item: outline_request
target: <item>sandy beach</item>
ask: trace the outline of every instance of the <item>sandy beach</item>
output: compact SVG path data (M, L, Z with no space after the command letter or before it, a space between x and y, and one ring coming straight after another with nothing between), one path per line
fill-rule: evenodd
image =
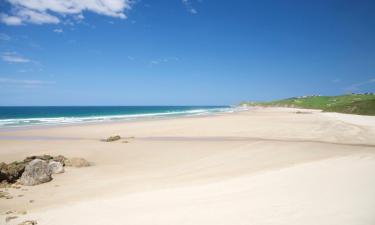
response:
M306 225L375 225L375 117L322 112L314 110L303 110L280 108L252 108L247 111L200 117L190 117L127 122L103 123L0 131L0 160L6 162L21 160L27 156L44 154L83 157L91 162L93 166L82 168L67 168L65 173L53 175L53 181L39 185L7 190L14 198L0 200L0 224L16 224L28 219L37 221L41 225L91 224L172 225L180 224L203 225L265 224ZM28 211L7 223L5 218L8 210ZM106 143L99 140L112 135L121 135L124 139L116 142Z

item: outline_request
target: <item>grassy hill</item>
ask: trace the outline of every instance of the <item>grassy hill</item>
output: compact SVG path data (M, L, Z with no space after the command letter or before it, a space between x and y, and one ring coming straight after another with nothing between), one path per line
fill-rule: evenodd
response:
M349 94L351 95L331 96L317 96L297 97L274 101L268 102L250 102L241 103L241 105L258 106L271 106L294 107L299 108L320 109L327 112L336 112L353 114L368 115L375 115L375 95L355 94Z

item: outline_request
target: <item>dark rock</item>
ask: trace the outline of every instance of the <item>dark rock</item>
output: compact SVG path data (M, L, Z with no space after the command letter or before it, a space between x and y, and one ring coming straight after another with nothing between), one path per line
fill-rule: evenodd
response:
M0 163L0 183L6 182L13 183L20 177L24 171L25 167L25 163L23 162L13 162L9 164L4 163Z
M51 172L47 162L43 160L39 159L35 159L29 163L25 168L25 170L20 179L20 183L24 185L31 186L36 185L47 182L52 181Z
M12 220L18 218L18 216L7 216L5 219L6 223L7 223Z
M37 225L37 221L33 220L26 220L28 221L24 221L18 224L19 225Z
M46 161L52 160L53 158L52 156L48 155L42 155L38 156L30 156L23 160L25 161L22 162L28 163L34 160L34 159L38 159Z
M107 142L111 142L116 141L121 139L121 136L117 135L115 136L111 136L103 141Z

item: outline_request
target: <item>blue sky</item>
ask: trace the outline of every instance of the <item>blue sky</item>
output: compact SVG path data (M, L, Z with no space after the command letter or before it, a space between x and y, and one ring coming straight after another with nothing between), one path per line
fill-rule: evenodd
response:
M235 104L244 100L268 100L310 94L335 95L351 92L375 92L375 1L317 0L306 1L294 0L225 1L209 0L164 0L160 1L140 0L133 1L121 0L103 0L99 1L85 0L46 0L36 1L6 0L0 2L0 105L214 105Z

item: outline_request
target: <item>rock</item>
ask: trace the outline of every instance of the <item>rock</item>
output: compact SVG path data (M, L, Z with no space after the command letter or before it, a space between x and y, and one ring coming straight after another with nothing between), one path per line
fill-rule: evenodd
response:
M111 142L116 141L121 139L121 136L117 135L115 136L111 136L103 141L107 142Z
M0 163L0 183L6 182L13 183L20 177L24 171L25 167L25 163L23 162L16 162L18 161L8 164L4 163Z
M0 198L4 198L9 194L7 192L0 191Z
M24 185L30 186L37 185L43 183L48 182L52 180L51 173L47 162L40 159L33 159L25 168L25 170L20 179L20 183Z
M60 162L64 167L65 163L65 160L67 160L67 158L61 155L60 155L53 157L53 161Z
M5 180L0 183L0 188L10 188L11 186L10 182L9 184L8 181Z
M64 172L64 168L62 163L60 162L54 161L50 161L48 164L48 166L50 170L51 174L57 174L62 173Z
M11 214L15 212L14 210L9 210L8 212L7 210L5 214Z
M76 158L70 158L66 160L65 161L65 166L76 167L86 167L90 166L90 163L86 160L82 158L78 158L74 157Z
M30 156L23 160L25 161L22 162L27 163L28 163L34 160L34 159L38 159L46 161L52 160L53 158L52 156L48 155L41 155L39 156Z
M25 210L24 210L17 211L17 214L22 215L26 215L27 213L27 211Z
M7 216L5 219L6 222L8 222L19 217L15 216Z
M22 221L24 222L17 224L20 225L37 225L37 221L33 220L28 220L26 221Z

